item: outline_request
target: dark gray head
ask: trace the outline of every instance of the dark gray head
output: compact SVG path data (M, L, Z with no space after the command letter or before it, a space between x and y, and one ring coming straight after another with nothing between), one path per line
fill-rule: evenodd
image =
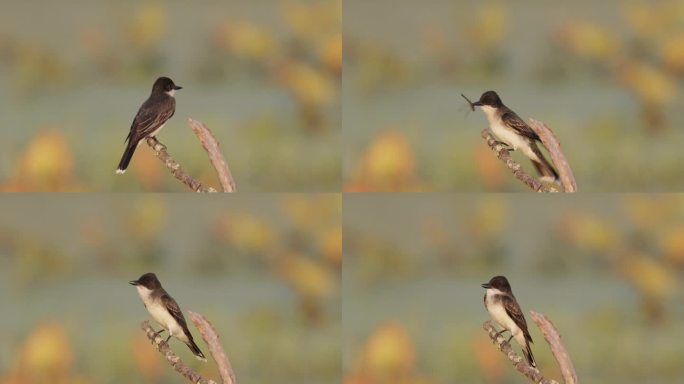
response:
M182 87L175 85L171 79L167 77L160 77L154 82L152 93L158 93L156 94L166 93L171 96L178 90L182 89Z
M482 94L479 101L473 103L473 106L488 106L496 108L501 107L503 104L497 93L494 91L487 91Z
M502 276L496 276L491 278L489 282L482 284L482 287L486 289L496 289L502 292L512 293L511 287L506 277Z
M137 280L131 281L130 280L129 284L137 286L142 286L148 289L152 290L157 288L161 288L161 284L154 273L146 273Z

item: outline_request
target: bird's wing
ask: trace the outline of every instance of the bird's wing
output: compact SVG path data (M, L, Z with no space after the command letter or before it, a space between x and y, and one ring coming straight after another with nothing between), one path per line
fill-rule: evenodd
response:
M183 314L178 304L168 293L164 292L160 298L163 305L167 308L169 312L177 322L181 325L183 329L187 332L187 325Z
M504 113L501 117L502 121L508 126L514 129L517 133L530 139L539 141L540 139L538 135L515 113L509 110L509 111Z
M522 311L520 307L513 296L507 295L502 295L501 297L503 305L508 315L513 319L516 324L524 333L525 337L528 341L532 342L532 340L527 327L526 320Z
M167 106L161 109L157 108L150 108L147 101L141 107L133 121L131 127L127 140L138 143L137 142L149 136L174 115L175 111L175 101L171 99L172 103L164 104Z

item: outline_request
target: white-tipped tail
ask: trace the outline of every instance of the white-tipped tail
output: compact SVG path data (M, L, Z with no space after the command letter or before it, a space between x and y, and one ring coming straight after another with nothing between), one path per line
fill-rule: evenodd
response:
M114 172L117 174L123 174L127 171L126 170L118 169Z
M207 363L207 359L195 343L190 334L189 336L189 341L185 342L188 347L189 347L195 357L199 360Z

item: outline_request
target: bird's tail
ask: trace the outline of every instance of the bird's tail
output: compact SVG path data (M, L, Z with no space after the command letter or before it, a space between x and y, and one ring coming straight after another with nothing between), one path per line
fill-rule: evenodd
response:
M117 174L124 174L128 166L137 147L137 144L129 141L124 152L116 171Z
M533 367L536 367L536 363L530 347L530 342L526 342L525 347L523 350L523 353L526 359L528 364Z
M553 181L556 181L560 178L557 172L554 168L548 161L541 152L536 144L532 142L532 150L535 154L539 161L532 160L533 165L541 176L553 179Z
M190 335L189 340L186 344L192 352L196 357L198 359L204 362L208 361L202 352L198 347L191 336Z

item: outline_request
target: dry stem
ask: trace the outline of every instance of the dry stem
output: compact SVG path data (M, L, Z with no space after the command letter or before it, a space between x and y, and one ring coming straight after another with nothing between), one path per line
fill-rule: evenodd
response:
M564 191L567 192L577 192L577 184L570 166L560 147L560 143L547 125L530 117L529 121L529 125L540 138L540 139L551 155L552 161L559 175L560 181Z
M566 349L556 328L546 316L534 311L530 311L531 317L534 322L543 333L545 339L550 346L553 354L560 367L563 378L565 384L578 384L578 379L574 366ZM484 322L483 327L488 333L489 337L497 344L499 348L508 358L512 362L516 369L535 383L548 384L559 384L554 380L545 378L538 369L530 366L522 357L515 353L505 337L497 333L490 320Z
M207 152L212 165L216 171L222 187L223 192L236 192L236 185L229 168L220 150L218 142L212 133L206 125L199 121L189 118L187 123L199 139L203 147ZM186 173L182 168L179 163L172 158L168 152L166 147L154 137L148 137L146 140L147 144L152 148L156 155L165 165L176 179L196 192L217 192L216 188L207 187Z
M218 142L209 128L203 123L188 117L188 123L190 127L199 139L202 145L207 152L211 162L216 171L223 190L223 192L236 192L236 185L226 161L221 153Z
M531 318L542 332L546 340L549 344L552 352L559 365L565 384L578 384L578 378L574 366L557 330L551 321L544 315L530 310Z
M490 338L497 344L499 348L513 364L516 369L535 383L546 384L558 384L557 382L551 379L546 379L537 368L531 366L520 356L514 352L511 346L507 341L505 337L497 333L490 320L484 322L483 327L488 333Z
M217 384L215 381L204 378L182 362L182 361L170 348L168 343L166 343L164 338L159 335L155 334L154 328L153 330L148 321L143 321L141 327L150 341L164 357L175 370L192 383L205 384Z
M542 143L549 153L551 157L551 161L558 173L561 188L565 192L577 192L577 184L569 164L560 147L560 143L547 125L534 119L529 119L529 126L539 137ZM497 153L497 157L502 160L518 179L533 190L537 192L558 192L558 189L551 185L542 183L522 170L521 166L510 157L509 150L510 148L496 140L488 128L482 131L482 136L486 141L489 147Z
M497 153L497 157L505 163L507 167L511 170L515 177L536 192L557 192L557 190L540 182L523 170L521 165L511 158L509 151L510 148L495 139L490 130L487 128L482 131L482 136L490 148Z
M174 177L194 191L199 192L217 192L214 188L204 186L198 181L193 178L184 171L178 162L175 161L169 154L165 146L154 137L148 137L146 140L147 144L152 148L156 155L165 165L171 172Z
M224 350L219 341L219 337L211 323L203 316L190 310L188 313L190 319L196 326L205 342L209 347L210 353L215 361L224 384L236 384L237 382L232 366Z

